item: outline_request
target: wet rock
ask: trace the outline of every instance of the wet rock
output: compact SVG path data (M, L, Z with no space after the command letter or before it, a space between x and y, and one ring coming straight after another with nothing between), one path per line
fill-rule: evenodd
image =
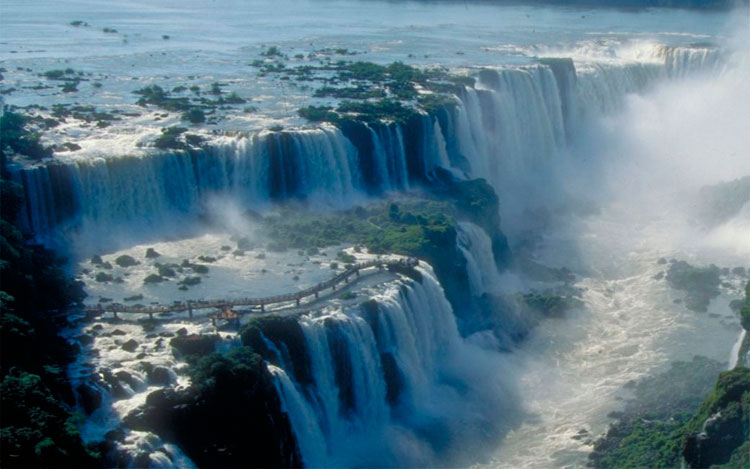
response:
M108 431L105 435L105 439L109 441L124 441L125 436L125 432L122 428L118 428L113 430Z
M115 259L115 262L118 266L123 267L129 267L134 266L139 264L139 262L135 260L132 256L126 255L121 255Z
M156 251L152 248L148 248L146 252L145 257L148 259L152 259L157 258L161 256L161 254Z
M167 331L163 331L165 332L161 332L158 334L160 337L169 338L174 337L174 333Z
M129 397L129 394L121 384L117 377L113 375L111 371L105 369L100 372L104 383L109 387L110 393L113 398L118 399Z
M78 335L75 339L83 345L89 345L93 343L94 342L94 338L90 335L86 334Z
M662 257L658 259L657 264L662 265L666 264L667 262L666 258Z
M655 280L660 280L664 277L665 273L663 271L658 273L652 277Z
M131 389L135 390L140 387L142 383L137 379L130 373L124 370L120 370L115 373L115 375L120 381L125 383L129 385Z
M154 366L147 375L149 383L156 385L163 385L165 386L171 384L172 380L172 375L169 370L165 367L161 366Z
M85 413L89 415L99 408L102 401L102 397L100 391L94 386L88 383L82 383L76 388L79 398L79 402Z
M101 283L103 283L113 281L113 276L109 274L103 272L99 272L95 277L95 281Z
M183 337L187 336L188 332L186 328L184 327L181 328L176 331L176 333L177 335Z
M123 336L128 334L126 332L119 329L116 329L111 332L111 335L116 336Z
M696 267L684 261L679 261L670 265L666 278L671 287L677 290L681 290L686 293L685 304L688 309L697 312L706 312L709 302L720 294L719 286L721 282L720 277L721 269L713 264L706 267Z
M249 359L245 358L226 374L227 380L219 380L208 386L192 386L187 389L178 391L168 388L158 390L149 394L144 405L126 416L123 422L130 428L140 431L150 431L178 444L198 467L242 467L252 460L257 467L296 467L302 465L287 414L282 411L273 378L260 357ZM216 415L232 415L233 418L217 422Z
M200 356L208 354L214 351L215 344L219 339L219 335L207 335L191 334L191 335L176 337L170 341L170 345L182 355L198 355Z
M150 453L145 451L139 451L137 455L133 459L133 467L147 468L151 466Z
M127 351L129 352L133 352L138 348L139 344L136 340L132 339L130 339L121 346L122 349Z
M137 359L142 359L146 357L148 355L144 352L140 352L142 353L138 353L136 356Z

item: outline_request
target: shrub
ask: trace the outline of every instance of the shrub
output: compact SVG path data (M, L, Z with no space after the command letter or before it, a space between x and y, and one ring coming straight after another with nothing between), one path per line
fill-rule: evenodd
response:
M20 114L6 110L0 118L0 150L4 156L6 147L19 154L36 159L48 158L52 156L52 150L48 147L43 146L40 142L40 134L29 131L27 127L29 122L28 118Z
M201 109L197 108L192 108L185 112L181 115L181 119L188 121L193 124L199 124L205 122L205 113Z
M154 140L154 147L161 149L185 149L185 144L179 140L179 136L183 133L187 131L187 129L182 127L170 127L162 129L162 134Z
M312 122L336 122L338 119L338 115L332 111L333 108L329 106L309 106L298 109L297 111L300 116Z

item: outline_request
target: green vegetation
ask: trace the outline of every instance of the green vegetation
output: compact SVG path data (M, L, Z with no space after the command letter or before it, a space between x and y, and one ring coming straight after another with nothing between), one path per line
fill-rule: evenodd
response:
M2 410L3 426L0 432L3 465L9 467L30 466L43 467L66 465L81 465L94 467L94 459L81 444L78 426L82 421L82 416L70 412L69 408L55 398L40 376L22 371L14 370L5 376L0 384L0 406Z
M742 327L747 331L750 331L750 280L745 287L745 296L744 303L740 309L740 318Z
M199 124L205 122L206 118L205 117L205 113L201 110L197 108L191 108L185 112L181 115L181 119L188 121L192 124Z
M687 308L697 312L706 312L710 300L716 297L720 294L719 286L721 282L720 276L721 272L719 268L713 264L707 267L695 267L684 261L678 261L672 263L668 269L666 279L672 288L685 291L686 295L685 304Z
M328 106L308 106L298 109L298 114L302 117L312 122L338 122L339 116L334 112L332 107Z
M314 122L330 122L336 124L349 120L368 122L384 121L391 122L403 122L420 111L435 112L444 107L457 105L455 94L464 86L474 86L474 78L448 74L447 70L437 68L424 70L398 62L385 65L359 61L355 62L340 61L316 67L310 65L288 68L282 63L252 63L261 69L261 75L272 73L281 75L280 79L295 79L299 81L322 80L325 84L315 90L314 96L318 98L329 97L346 100L336 107L311 105L297 110L300 116ZM322 78L333 73L333 78Z
M733 468L746 467L750 464L750 368L739 365L732 370L721 372L713 387L713 377L722 367L706 359L695 357L691 363L676 362L666 373L644 380L635 386L636 399L628 404L624 412L610 429L606 437L598 440L590 457L594 467L678 467L684 458L690 468L717 467ZM750 315L750 281L745 286L745 296L741 310L741 318L746 329L747 319ZM680 266L681 271L713 280L713 268L697 269ZM740 350L740 357L748 351Z
M277 46L271 46L261 53L262 56L269 57L282 56L281 52Z
M162 133L154 140L154 147L161 149L187 150L191 147L198 147L204 143L205 139L198 135L186 133L188 129L183 127L172 126L174 127L168 127L161 130Z
M30 119L20 114L10 111L6 108L5 112L0 117L0 151L2 155L0 162L3 166L9 162L13 152L34 159L40 159L52 156L52 150L48 147L43 146L40 142L40 133L29 130Z
M550 294L544 294L531 293L523 295L523 300L526 305L533 310L538 312L545 316L552 317L560 317L573 306L579 303L573 300L573 298Z
M284 209L281 216L265 217L263 226L269 237L286 249L299 249L320 248L347 243L364 245L373 253L394 253L424 258L428 253L439 254L432 249L455 238L455 226L457 219L465 219L497 229L492 223L499 220L497 214L497 198L492 188L483 180L458 181L450 187L442 189L434 195L423 198L405 198L395 203L387 202L324 215L299 213ZM347 256L342 262L352 262ZM456 246L450 243L451 249Z
M498 200L494 190L484 180L456 181L446 179L440 187L419 197L402 198L394 202L385 202L327 214L299 212L288 208L281 210L280 216L268 216L263 219L262 228L268 238L274 240L274 248L301 250L312 253L317 249L343 244L351 244L367 248L371 253L393 253L420 258L431 264L445 290L448 299L457 311L466 311L471 303L465 257L456 247L457 225L458 220L471 221L484 229L491 239L494 257L501 267L510 259L506 238L499 229ZM458 316L460 327L472 328L468 314ZM352 260L346 257L342 263Z
M634 468L651 467L658 468L679 467L687 424L691 419L691 415L711 391L715 380L722 368L721 364L703 357L696 357L690 362L674 362L666 372L642 380L634 385L635 399L629 402L616 423L611 426L606 436L596 441L590 459L594 467L603 468Z
M153 105L169 111L181 112L185 112L191 109L192 105L189 99L184 97L172 97L168 91L157 85L154 85L135 90L134 93L141 96L136 103L141 106Z
M750 440L750 367L737 367L733 370L722 372L719 376L715 388L686 427L686 436L683 454L690 467L706 467L727 464L732 467L731 461L749 461L747 450Z
M178 391L160 390L149 395L144 409L128 416L126 422L130 428L155 432L178 444L198 467L241 467L249 461L256 467L298 467L302 466L286 412L282 412L273 377L266 367L262 358L248 346L231 348L226 354L208 353L201 357L193 356L188 359L192 364L189 369L192 386ZM211 345L217 336L190 336L180 339L186 343L197 342L192 347ZM217 419L216 415L233 415L232 419ZM186 352L192 350L183 345Z
M62 269L62 261L50 251L33 243L23 235L16 225L17 217L23 203L23 192L20 186L8 180L5 164L10 160L10 152L19 152L18 138L24 136L23 121L18 115L6 112L2 117L2 166L0 170L0 199L2 203L0 214L0 357L0 460L4 467L96 467L98 454L89 451L83 444L77 430L80 419L71 409L75 403L64 372L67 365L75 357L76 349L58 335L58 322L50 320L50 316L83 298L84 294L80 284L68 280Z
M347 99L360 99L383 98L387 96L385 90L381 89L373 89L362 85L354 87L337 88L325 86L317 89L314 93L314 97L331 97Z

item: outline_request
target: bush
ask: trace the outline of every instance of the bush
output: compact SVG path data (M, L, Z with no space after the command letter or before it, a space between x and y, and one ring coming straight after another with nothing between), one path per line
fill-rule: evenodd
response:
M185 144L179 140L179 136L183 133L187 131L187 129L183 127L170 127L162 129L162 134L154 140L154 147L161 149L185 149Z
M336 122L339 118L337 114L331 110L334 108L328 106L309 106L298 109L298 114L302 117L312 122Z
M205 119L205 114L201 109L197 108L192 108L185 112L181 115L181 119L188 121L193 124L199 124L205 122L206 118Z
M0 406L3 419L3 427L0 433L0 456L5 465L19 467L47 467L51 466L82 467L90 467L94 465L94 459L83 447L77 427L80 417L71 414L61 403L56 400L49 389L38 375L25 372L19 372L5 376L0 385Z
M29 119L24 116L6 109L4 113L0 118L0 151L3 155L3 165L9 155L6 155L6 148L25 156L35 159L39 159L51 157L53 152L50 147L44 147L40 142L40 134L28 130Z

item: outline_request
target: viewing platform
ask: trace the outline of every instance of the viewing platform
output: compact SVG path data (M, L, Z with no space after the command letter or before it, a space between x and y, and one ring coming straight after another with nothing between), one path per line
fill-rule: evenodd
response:
M110 313L118 320L118 314L129 314L148 315L150 319L154 319L154 315L187 312L190 318L194 318L194 312L198 310L214 309L220 312L209 316L214 324L219 319L235 321L239 319L239 313L234 310L238 307L251 307L250 312L258 314L267 312L267 306L288 303L292 306L301 307L303 299L312 298L318 299L321 293L329 289L333 291L342 283L347 284L353 276L358 278L361 270L373 268L393 270L404 269L414 269L419 263L418 259L411 257L406 259L390 260L377 259L355 264L348 269L330 279L306 289L291 293L260 298L244 298L229 300L194 301L178 302L170 305L130 306L117 303L100 304L95 307L90 307L83 309L89 320Z

